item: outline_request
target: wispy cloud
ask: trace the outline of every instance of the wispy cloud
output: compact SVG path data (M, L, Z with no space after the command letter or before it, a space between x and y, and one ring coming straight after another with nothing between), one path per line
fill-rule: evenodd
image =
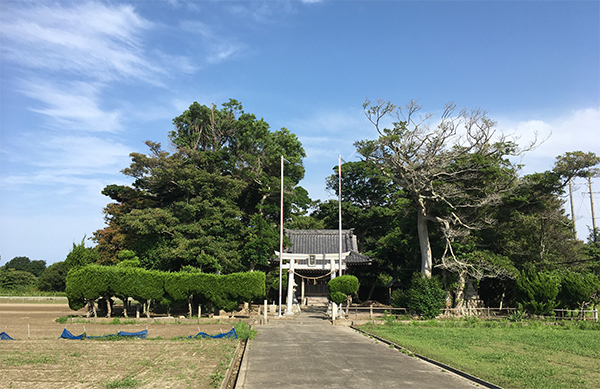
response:
M126 78L142 79L147 80L165 71L145 57L141 33L153 27L152 23L140 17L130 5L111 6L103 3L87 2L64 5L59 3L45 4L38 3L30 6L5 7L2 18L2 34L5 40L4 49L5 60L16 62L21 66L55 73L63 72L85 78L92 78L102 81Z
M96 136L81 136L49 135L26 133L14 145L18 150L27 146L30 156L5 151L6 159L13 162L23 162L26 158L29 165L35 167L34 171L23 174L12 174L3 178L3 184L7 185L34 184L62 184L75 185L82 182L88 182L88 179L77 181L76 177L84 178L96 176L117 171L127 164L130 149L120 142Z
M53 83L46 80L23 80L21 92L39 103L28 108L32 111L45 116L48 120L48 126L62 130L71 130L87 132L114 132L121 129L121 113L115 110L106 110L101 108L99 94L102 86L94 83L74 82Z
M215 65L229 59L238 58L246 52L247 48L245 44L239 42L236 38L228 37L224 34L216 33L213 27L201 21L195 20L185 20L180 23L180 28L184 31L200 37L202 42L201 49L205 51L205 60L207 65Z

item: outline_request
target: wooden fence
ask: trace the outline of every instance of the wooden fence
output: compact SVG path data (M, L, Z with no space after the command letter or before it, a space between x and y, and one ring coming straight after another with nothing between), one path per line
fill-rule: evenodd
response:
M345 316L349 318L360 319L380 319L388 315L408 315L407 308L396 308L389 306L351 306L348 310L344 307ZM451 317L474 316L487 319L494 318L506 318L511 314L517 312L518 308L496 308L487 307L483 308L453 308L443 309L442 317ZM598 310L580 310L554 309L555 314L554 318L558 320L589 320L598 321Z

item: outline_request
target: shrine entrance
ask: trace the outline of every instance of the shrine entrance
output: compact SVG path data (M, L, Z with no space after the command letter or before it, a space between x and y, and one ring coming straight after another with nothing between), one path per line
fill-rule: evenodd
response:
M328 293L327 284L331 277L323 276L317 279L311 278L304 278L301 280L305 282L305 291L304 295L308 297L309 296L327 296ZM302 277L302 275L298 274L296 275Z

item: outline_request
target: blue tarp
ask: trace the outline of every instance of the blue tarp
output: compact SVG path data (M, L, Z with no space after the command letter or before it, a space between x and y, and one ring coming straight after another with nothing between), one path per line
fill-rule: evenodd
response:
M90 339L98 338L121 337L135 337L145 339L147 335L148 330L144 330L139 332L128 332L120 331L116 334L112 334L97 336L87 336L85 333L77 336L74 335L69 331L65 328L59 338L75 340ZM199 332L198 334L189 336L189 338L211 338L215 339L228 338L239 339L236 332L234 327L230 331L216 335L210 335L203 332ZM2 339L5 339L4 337L5 333L2 333ZM7 337L6 339L13 339L6 335Z
M89 336L85 335L85 333L78 336L73 335L65 328L59 339L62 338L75 340L90 339L98 338L121 337L136 337L144 339L147 337L147 330L142 331L133 333L129 332L120 331L116 334L112 334L99 336Z
M62 333L59 339L63 338L65 339L78 340L82 340L84 336L84 334L78 335L80 336L75 336L69 331L65 328Z
M0 332L0 340L15 340L9 336L6 332L2 332L1 334Z
M128 337L136 337L144 339L147 337L147 330L143 330L143 331L133 333L121 331L120 330L117 334L117 336Z
M236 334L235 328L232 328L229 332L216 335L210 335L203 332L199 332L198 334L189 336L189 338L212 338L216 339L227 338L231 338L238 339L237 332Z

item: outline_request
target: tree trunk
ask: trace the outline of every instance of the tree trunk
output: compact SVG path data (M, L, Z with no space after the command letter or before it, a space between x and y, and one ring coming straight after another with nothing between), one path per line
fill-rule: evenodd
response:
M432 255L430 243L428 233L428 229L427 220L424 207L421 205L418 211L418 218L417 222L418 234L421 256L421 261L422 263L421 270L424 276L430 278L432 274Z
M192 313L192 307L193 295L190 295L188 298L188 317L191 318L192 318L193 311Z
M458 273L458 280L456 292L455 305L455 311L458 315L463 316L465 311L465 298L464 294L466 282L467 272L463 270Z
M111 304L112 302L109 295L105 297L107 309L107 318L111 318L112 312L112 306Z

